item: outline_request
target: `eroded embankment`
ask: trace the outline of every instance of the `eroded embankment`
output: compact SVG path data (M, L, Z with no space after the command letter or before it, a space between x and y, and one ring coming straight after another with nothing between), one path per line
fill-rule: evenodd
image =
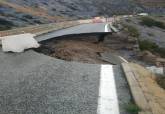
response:
M53 57L64 60L71 61L76 61L86 63L91 63L96 64L96 63L100 64L102 63L107 64L112 63L110 64L115 64L120 63L120 60L116 60L116 57L119 55L124 57L127 59L133 57L134 52L133 48L136 43L137 42L130 42L126 40L128 39L121 38L117 35L115 34L113 35L109 34L105 35L101 34L97 34L93 35L84 35L68 36L55 38L47 41L41 42L41 47L38 49L35 50L38 52L43 53L52 57Z

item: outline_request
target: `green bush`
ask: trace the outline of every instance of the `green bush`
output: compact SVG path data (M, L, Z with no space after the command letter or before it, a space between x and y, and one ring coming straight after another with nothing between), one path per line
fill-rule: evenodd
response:
M129 32L130 36L135 37L137 37L137 39L140 35L139 31L138 30L138 29L133 26L129 25L124 25L128 32Z
M165 76L157 76L156 79L157 83L164 89L165 89Z
M133 114L139 114L137 113L141 111L141 110L136 104L130 103L125 105L125 110L130 113Z
M153 52L154 53L158 53L161 57L165 57L165 48L160 47L155 43L148 40L142 40L144 41L139 41L139 46L141 51L147 50Z
M139 41L139 44L140 50L144 51L145 50L153 51L159 48L157 44L152 42L148 40L142 40L144 41Z
M159 48L161 47L157 48L156 47L155 52L159 53L160 56L164 58L165 58L165 48Z
M150 27L154 27L152 26L158 27L164 29L165 29L165 24L163 22L155 20L149 17L142 17L141 20L140 24L143 25Z

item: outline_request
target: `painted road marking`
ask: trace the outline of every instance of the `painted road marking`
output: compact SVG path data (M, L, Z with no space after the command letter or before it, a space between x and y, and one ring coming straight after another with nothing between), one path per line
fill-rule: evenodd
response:
M113 70L113 69L112 65L101 65L100 81L99 98L98 105L97 114L119 114L119 106L118 102L117 93L115 81Z
M109 29L109 24L106 24L105 27L105 32L110 32Z

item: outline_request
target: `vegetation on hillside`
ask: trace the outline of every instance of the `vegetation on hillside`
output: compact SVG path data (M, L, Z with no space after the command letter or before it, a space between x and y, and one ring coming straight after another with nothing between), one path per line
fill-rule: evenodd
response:
M148 40L144 40L140 41L139 39L139 42L140 50L145 51L143 50L153 51L157 49L158 47L159 46L155 43Z
M158 27L164 29L165 29L165 24L163 22L155 20L155 19L148 17L142 17L141 20L140 24L143 25L150 27L155 27L153 26Z
M129 25L124 25L124 27L125 27L127 32L128 32L130 36L138 38L140 35L140 34L137 28L133 26Z
M125 110L131 114L139 114L137 113L141 111L141 110L137 105L133 103L130 103L125 105Z
M165 76L157 76L156 79L157 83L164 89L165 89Z
M14 25L13 23L4 19L0 18L0 31L11 29Z
M165 57L165 48L160 47L155 43L151 41L147 40L139 40L139 47L141 51L147 50L153 52L154 53L158 53L161 57Z

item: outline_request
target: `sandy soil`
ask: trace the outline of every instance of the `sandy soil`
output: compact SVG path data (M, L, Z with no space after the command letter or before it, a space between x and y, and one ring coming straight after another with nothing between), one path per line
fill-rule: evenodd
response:
M51 41L47 41L46 43L42 44L42 46L38 49L35 51L43 53L52 57L53 57L64 60L70 61L74 61L86 63L97 64L107 64L109 63L101 59L101 53L103 53L109 51L109 49L102 43L104 42L98 42L98 37L96 36L80 36L76 37L71 37L55 39Z
M91 41L89 42L84 41L80 40L79 41L77 40L61 40L63 41L58 41L57 45L56 43L55 46L55 53L51 54L51 56L59 58L64 60L73 61L78 61L86 63L106 63L99 58L100 57L100 53L102 53L106 51L106 49L102 43L96 43Z

